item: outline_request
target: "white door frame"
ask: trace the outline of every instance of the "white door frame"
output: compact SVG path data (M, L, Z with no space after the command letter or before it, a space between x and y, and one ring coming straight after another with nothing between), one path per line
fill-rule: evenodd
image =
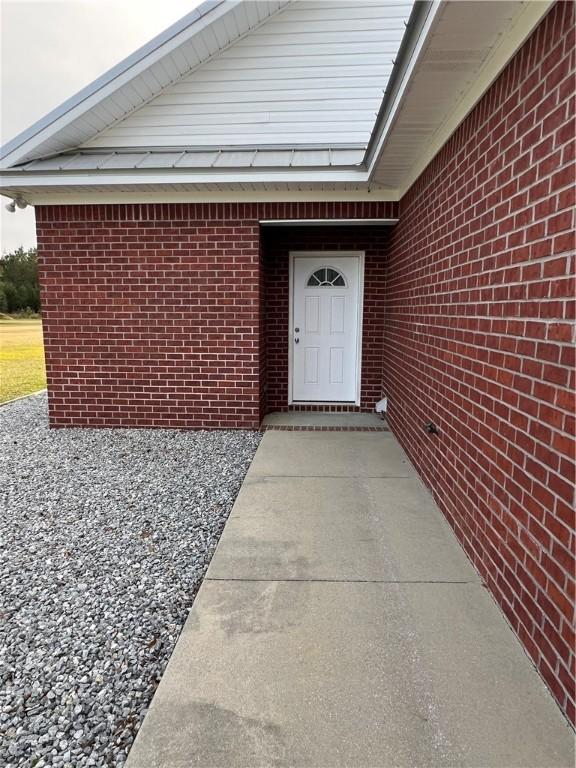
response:
M365 251L351 251L318 250L314 251L289 251L289 296L288 351L288 404L311 405L336 405L340 404L351 405L351 400L341 404L336 401L293 401L293 387L294 349L293 345L294 285L294 261L296 257L322 258L326 260L332 257L351 257L358 258L359 262L357 317L357 354L355 398L354 405L359 406L361 394L362 344L363 309L364 297L364 275Z

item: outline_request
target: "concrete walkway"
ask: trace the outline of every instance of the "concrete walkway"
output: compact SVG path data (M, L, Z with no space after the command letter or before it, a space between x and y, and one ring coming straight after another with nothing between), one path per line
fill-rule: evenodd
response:
M393 436L387 432L268 432L264 437L243 486L199 594L127 762L127 768L259 768L265 766L315 768L363 768L461 766L512 768L573 766L573 734Z

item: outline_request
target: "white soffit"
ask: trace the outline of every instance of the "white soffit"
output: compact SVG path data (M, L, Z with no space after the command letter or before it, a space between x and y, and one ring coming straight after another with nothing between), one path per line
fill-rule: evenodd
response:
M157 183L148 178L144 184L126 182L113 184L99 183L79 184L69 187L55 185L48 181L40 187L15 186L10 194L24 199L32 205L149 203L172 202L259 202L368 201L396 201L396 191L374 185L370 186L346 182L253 182L217 183L212 179L203 183Z
M391 116L387 133L381 137L381 147L370 169L370 179L398 189L400 196L404 194L456 129L552 5L549 0L494 0L487 2L480 0L446 0L438 6L429 34L422 47L419 60L404 90L397 112Z

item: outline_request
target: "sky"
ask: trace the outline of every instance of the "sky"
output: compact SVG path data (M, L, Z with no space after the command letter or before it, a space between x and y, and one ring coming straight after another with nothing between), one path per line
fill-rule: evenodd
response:
M5 143L90 82L200 4L201 0L0 0L0 145ZM22 244L25 248L35 246L34 212L32 207L10 213L4 208L10 199L0 196L0 248L2 252L10 251Z

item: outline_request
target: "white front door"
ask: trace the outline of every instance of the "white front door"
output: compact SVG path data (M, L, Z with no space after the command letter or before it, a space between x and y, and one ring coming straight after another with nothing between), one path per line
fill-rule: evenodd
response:
M360 254L350 255L325 252L312 255L293 254L291 343L292 347L292 402L357 402L359 389L359 349L361 265Z

